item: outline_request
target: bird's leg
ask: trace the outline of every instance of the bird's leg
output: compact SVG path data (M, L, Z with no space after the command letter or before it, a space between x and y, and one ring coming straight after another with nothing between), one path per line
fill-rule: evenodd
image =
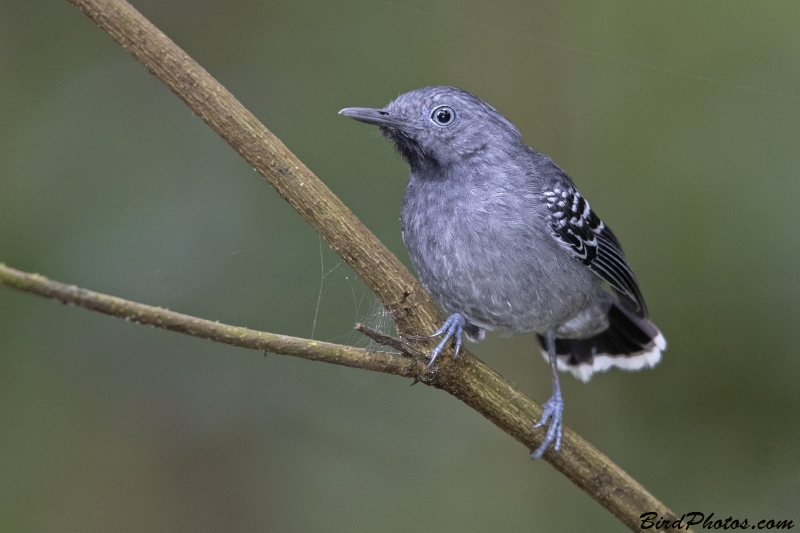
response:
M532 427L535 428L545 426L550 419L550 422L545 439L537 450L530 455L532 459L540 459L548 447L555 440L554 450L559 451L561 447L564 403L562 398L556 362L556 353L555 338L553 332L546 333L546 340L550 363L553 388L552 396L547 400L543 406L542 418Z
M445 335L431 353L431 358L427 368L431 366L444 349L448 340L455 336L455 350L454 359L458 355L462 342L462 332L466 324L465 318L460 313L454 313L448 317L442 327L429 337L435 337L441 335Z

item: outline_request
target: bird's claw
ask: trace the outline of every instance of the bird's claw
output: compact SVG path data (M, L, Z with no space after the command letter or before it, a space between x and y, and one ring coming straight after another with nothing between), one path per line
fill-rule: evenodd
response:
M561 447L563 428L563 416L564 404L560 392L556 392L543 406L542 418L532 427L535 429L545 425L550 421L547 433L545 439L536 451L531 454L531 458L536 459L541 458L549 446L555 441L554 450L559 451Z
M431 353L431 359L427 366L429 369L444 349L447 343L451 338L455 337L455 351L454 358L458 356L462 343L462 332L467 322L461 314L455 313L448 317L441 328L429 337L435 337L441 335L445 335Z

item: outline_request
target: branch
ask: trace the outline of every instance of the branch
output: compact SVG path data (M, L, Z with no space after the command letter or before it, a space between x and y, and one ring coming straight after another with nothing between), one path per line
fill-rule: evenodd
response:
M404 377L415 377L425 368L424 362L406 355L383 352L259 331L223 324L128 300L53 281L43 276L13 269L0 262L0 284L16 289L59 301L64 304L77 306L134 322L235 346L356 368L366 369Z
M402 264L319 179L221 85L174 43L124 0L70 0L163 82L267 180L360 276L392 315L402 337L421 350L429 349L427 342L415 334L433 331L442 313L419 283ZM516 390L498 374L463 349L457 361L445 357L430 371L414 377L420 381L447 391L463 401L530 449L537 449L545 431L530 429L541 414L541 408ZM639 530L639 516L647 511L675 519L675 515L614 463L573 432L565 427L561 453L548 451L543 458L632 529Z

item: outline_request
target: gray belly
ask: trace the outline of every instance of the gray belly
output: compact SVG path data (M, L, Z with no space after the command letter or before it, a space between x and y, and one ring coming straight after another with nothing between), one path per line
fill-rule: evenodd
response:
M511 332L547 332L566 322L595 300L600 290L600 280L590 270L567 254L546 231L546 221L531 219L540 216L536 209L529 208L520 215L520 209L504 202L492 209L480 209L480 205L465 206L446 202L423 203L425 210L407 196L402 214L403 238L420 281L448 313L461 313L469 322L486 329L499 329Z

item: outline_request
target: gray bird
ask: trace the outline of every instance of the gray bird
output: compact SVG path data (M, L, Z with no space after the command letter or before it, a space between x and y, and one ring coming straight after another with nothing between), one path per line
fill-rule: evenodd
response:
M483 339L487 329L516 333L536 332L545 359L550 361L553 393L543 406L543 415L534 427L549 425L544 442L531 456L538 459L555 440L555 451L561 450L563 405L557 370L568 371L586 383L593 373L616 367L632 371L658 364L667 341L651 321L634 275L614 234L596 215L565 172L550 159L525 145L517 128L487 103L462 89L437 85L405 93L382 109L348 108L339 111L343 115L379 127L383 135L391 139L412 170L401 210L402 235L414 267L424 287L450 315L434 336L444 336L431 355L430 366L453 337L457 356L463 331L472 342Z

